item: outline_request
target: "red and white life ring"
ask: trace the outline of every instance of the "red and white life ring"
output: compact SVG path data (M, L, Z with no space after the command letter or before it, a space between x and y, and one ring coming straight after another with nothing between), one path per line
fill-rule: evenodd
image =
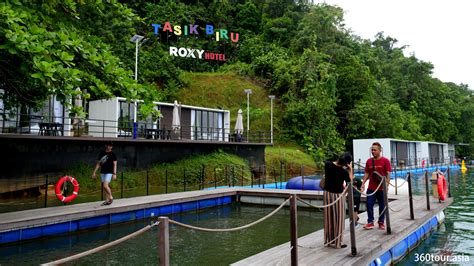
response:
M448 191L446 179L444 175L443 174L439 174L437 179L437 183L439 199L442 201L444 201L447 197Z
M70 202L76 198L78 194L79 190L79 185L78 181L74 177L68 176L62 176L58 181L55 186L55 193L58 199L62 202L66 203ZM72 194L68 196L67 197L62 194L62 190L63 184L66 182L71 182L73 186L74 189Z

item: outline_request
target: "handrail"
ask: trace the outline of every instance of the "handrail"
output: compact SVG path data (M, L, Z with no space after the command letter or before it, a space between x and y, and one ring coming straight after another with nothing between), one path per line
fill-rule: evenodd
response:
M279 211L282 208L290 201L291 197L286 200L278 207L274 210L265 216L249 224L243 226L232 228L227 228L223 229L219 228L215 229L199 227L186 224L170 219L169 222L180 226L189 229L208 232L229 232L236 231L248 228L261 222L269 218Z
M158 225L159 223L160 222L155 222L154 224L148 225L141 229L132 233L121 238L106 244L84 252L76 254L72 256L68 257L58 260L42 264L40 265L57 265L62 264L79 259L86 256L93 254L108 248L116 245L130 239L143 233Z

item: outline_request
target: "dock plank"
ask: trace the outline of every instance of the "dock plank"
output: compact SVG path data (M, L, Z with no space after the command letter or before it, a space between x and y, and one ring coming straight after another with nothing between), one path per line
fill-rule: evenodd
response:
M346 226L344 232L343 242L349 245L343 249L335 249L331 247L324 247L324 233L322 229L305 236L299 237L298 242L298 261L300 265L366 265L412 233L418 228L424 224L432 217L446 208L452 202L452 198L447 199L444 203L440 203L432 197L430 198L431 210L426 210L426 203L425 196L414 196L414 207L415 219L410 221L410 216L408 196L403 196L389 195L392 200L389 204L391 209L390 213L392 234L388 235L385 231L381 231L377 228L370 230L364 230L361 226L356 229L356 245L358 254L354 256L351 255L350 243L349 220L346 218ZM290 248L290 242L288 242L232 264L237 266L244 265L287 265L291 264ZM359 214L361 223L365 223L367 219L366 213ZM375 209L375 218L377 218L378 208Z

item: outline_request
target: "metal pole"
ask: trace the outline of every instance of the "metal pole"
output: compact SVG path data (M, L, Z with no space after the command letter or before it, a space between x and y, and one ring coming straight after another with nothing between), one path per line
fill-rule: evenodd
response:
M184 191L186 191L186 168L183 168L183 179L184 183L183 181Z
M294 266L298 265L298 245L297 224L297 201L296 194L292 194L290 201L290 226L291 248L291 265Z
M243 188L244 184L244 166L242 166L241 169L241 185Z
M395 159L395 195L398 195L397 178L397 162Z
M356 241L355 232L355 226L354 207L353 188L353 183L349 181L348 196L348 204L350 224L350 228L351 248L351 255L353 255L353 256L357 255Z
M123 172L121 172L121 198L123 198Z
M204 187L204 183L206 182L204 182L205 176L204 178L205 172L205 168L204 164L202 164L201 171L201 188L203 191Z
M448 197L450 198L452 197L451 193L450 184L450 178L451 180L450 175L450 169L448 165L447 174L448 190Z
M146 194L148 197L149 193L149 171L147 167L146 169Z
M253 188L254 176L253 172L251 172L251 188Z
M231 168L232 170L232 187L235 187L235 170L234 165L230 166L233 168Z
M249 141L249 97L250 93L247 93L247 141Z
M168 169L166 169L165 172L165 193L168 193Z
M412 191L411 184L411 173L408 173L408 186L409 198L410 214L410 219L413 220L414 220L414 216L413 203Z
M271 144L273 144L273 100L275 97L274 95L270 95L269 97L271 102Z
M104 189L103 184L101 181L101 202L103 199Z
M45 209L47 207L47 203L48 189L48 182L49 184L48 179L48 175L46 175L45 190L45 198L44 205Z
M428 176L428 171L425 171L425 186L426 198L427 210L430 210L430 206L429 193Z
M263 184L263 189L265 189L266 179L266 166L264 165L262 166L263 170L263 176L264 180L263 178L263 182L262 186Z
M139 46L138 45L139 41L137 40L135 41L136 45L136 49L135 58L136 56L135 60L136 58L135 63L135 81L137 81L138 65L138 50Z
M217 178L216 171L216 167L214 167L214 184L215 190L217 187Z
M385 207L386 223L387 226L386 227L387 234L391 234L391 230L390 219L388 201L388 194L386 177L385 176L382 180L383 184L383 191Z
M302 181L302 186L301 190L305 190L304 187L304 167L305 166L301 165L300 170Z
M160 265L164 266L168 266L170 262L169 261L169 219L170 218L161 216L158 218L159 224L159 242L158 246Z

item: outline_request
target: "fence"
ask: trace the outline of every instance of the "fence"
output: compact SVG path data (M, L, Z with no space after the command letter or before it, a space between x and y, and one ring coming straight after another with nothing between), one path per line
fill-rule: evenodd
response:
M299 176L307 178L316 174L316 169L289 163L281 162L273 167L268 167L264 165L255 165L251 167L244 165L226 164L222 165L208 164L197 167L172 167L154 168L137 171L126 170L118 172L117 179L111 182L112 191L115 198L124 198L138 196L162 194L222 187L244 186L265 188L271 186L275 188L285 188L285 182L292 177ZM94 183L90 182L92 170L81 168L70 174L54 175L50 174L26 179L0 179L2 194L14 191L34 189L36 193L40 192L44 195L37 198L33 208L57 206L63 204L54 197L48 197L48 188L57 182L61 176L70 175L77 179L82 189L73 203L91 202L104 199L104 193L103 188L100 184L100 176ZM18 204L8 205L7 211L15 211L28 209L33 206ZM72 194L73 187L69 182L65 182L62 190L67 194ZM89 193L83 192L86 186ZM5 211L0 206L0 213Z
M19 114L12 118L4 113L0 113L1 118L0 123L0 133L47 136L88 136L106 138L121 138L138 139L161 140L180 140L203 141L262 143L271 143L271 131L244 131L238 134L229 128L219 127L220 128L185 125L178 126L169 124L159 123L155 124L144 121L135 122L121 119L115 120L84 119L54 116L43 116L23 114Z
M203 231L212 233L236 231L245 229L264 221L276 213L289 203L290 205L290 246L291 266L298 265L297 207L297 201L300 201L312 207L320 209L329 207L341 200L343 200L346 193L348 194L348 202L349 206L354 206L353 193L353 185L351 181L344 191L336 200L331 203L321 206L315 206L310 204L299 198L297 194L292 194L289 198L284 200L275 210L263 217L249 224L233 228L219 228L215 229L198 227L181 223L170 219L167 217L159 217L157 222L152 225L159 225L159 241L158 248L160 265L170 265L169 250L170 245L169 226L170 223L191 230ZM106 245L69 257L46 264L44 265L54 265L60 263L68 262L104 249L108 247L119 243L148 230L150 226L147 226L139 231L115 241ZM357 256L357 250L355 230L355 224L354 207L349 207L349 212L351 244L351 256ZM386 230L387 234L391 234L390 217L390 208L388 200L387 193L384 194L385 209L381 211L386 214ZM410 207L410 219L414 221L413 200L411 188L411 175L409 172L406 177L409 192L408 199ZM429 211L430 207L429 202L428 171L425 171L424 177L425 181L427 208ZM378 187L383 186L384 191L387 191L388 184L394 186L390 182L386 182L385 177L376 172L382 179ZM450 171L449 167L445 174L437 169L436 174L436 179L441 175L446 175L448 180L448 187L450 182ZM366 194L362 191L358 191L367 196L372 196ZM339 235L333 241L341 236ZM331 243L323 243L326 245Z

